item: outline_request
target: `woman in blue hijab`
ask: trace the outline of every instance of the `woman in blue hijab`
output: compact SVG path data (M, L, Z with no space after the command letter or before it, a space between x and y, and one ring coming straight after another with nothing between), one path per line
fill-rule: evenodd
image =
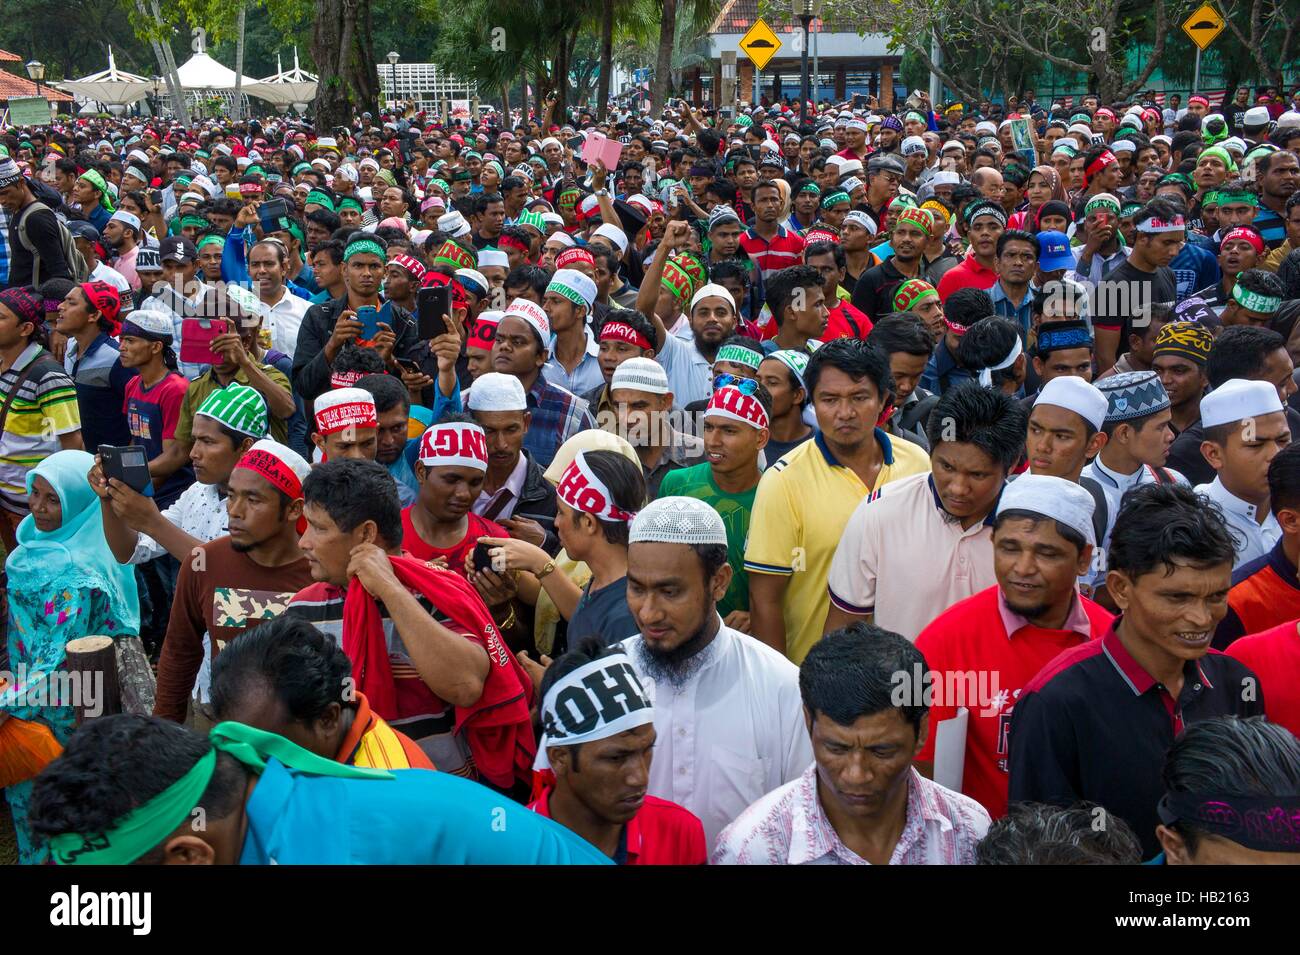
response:
M51 677L63 667L67 642L88 635L120 636L139 633L139 606L133 567L116 562L104 536L100 502L86 478L95 458L83 450L63 450L46 458L26 475L31 512L17 527L18 546L7 558L9 617L8 641L9 667L15 682L0 692L0 722L10 717L45 724L60 744L65 744L75 728L75 711L66 696L67 684ZM31 779L9 786L5 791L13 815L21 863L45 862L46 849L34 846L26 825ZM85 692L102 692L102 687L82 688Z

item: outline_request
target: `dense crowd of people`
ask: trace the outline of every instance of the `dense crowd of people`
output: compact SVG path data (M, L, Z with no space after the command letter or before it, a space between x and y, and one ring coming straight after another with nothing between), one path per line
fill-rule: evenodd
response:
M1300 399L1300 98L1227 102L1037 103L934 105L918 93L894 108L863 97L801 115L790 103L744 110L558 111L446 123L412 109L329 130L287 116L244 122L80 119L0 132L0 534L7 552L7 683L0 692L0 771L23 862L86 863L1006 864L1300 862ZM62 689L69 640L103 635L154 664L153 710L82 720Z

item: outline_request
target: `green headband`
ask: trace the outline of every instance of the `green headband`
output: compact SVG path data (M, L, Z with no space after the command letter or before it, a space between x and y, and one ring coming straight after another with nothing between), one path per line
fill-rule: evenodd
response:
M1243 204L1258 208L1259 202L1258 196L1254 193L1244 190L1231 190L1221 189L1217 191L1218 205Z
M820 189L814 181L809 180L800 187L799 192L808 192L816 194L820 194Z
M1212 206L1216 207L1219 205L1221 193L1217 190L1212 190L1203 194L1201 198L1201 204L1202 208L1207 208Z
M429 183L429 187L436 187L442 190L444 193L449 194L451 190L449 184L444 180L440 178L436 178Z
M1226 149L1221 146L1216 145L1205 149L1197 156L1197 163L1202 158L1208 156L1212 156L1220 159L1229 173L1236 172L1238 167L1235 161L1231 155Z
M313 172L315 171L309 162L300 162L292 167L291 174L295 176L302 172Z
M100 195L100 203L110 214L116 210L106 182L101 174L95 170L86 170L79 178L88 182L95 188Z
M1093 210L1099 208L1104 208L1112 211L1114 214L1119 215L1120 211L1120 204L1112 198L1108 197L1097 196L1087 202L1084 207L1084 213L1085 217Z
M51 853L56 863L62 865L127 865L133 863L157 846L189 817L209 785L216 769L218 752L224 752L259 774L265 770L268 758L274 758L289 768L314 775L340 778L390 780L396 777L388 771L355 767L319 756L280 736L230 721L216 725L208 735L213 747L177 780L151 799L120 817L103 833L64 833L50 838Z
M344 255L344 262L357 254L373 254L383 260L387 257L384 249L374 238L363 238L354 239L347 245Z
M245 171L245 175L252 176L256 176L258 175L265 176L264 168L257 164L250 164Z
M1122 205L1119 214L1121 218L1127 218L1134 215L1143 208L1144 204L1140 202L1132 201L1128 201Z
M841 202L847 203L851 202L850 196L846 193L842 191L834 192L822 199L821 206L824 209L828 209Z
M728 362L745 366L756 371L764 356L748 348L734 344L722 346L718 351L715 358L715 362Z
M179 222L179 228L183 229L191 226L201 230L205 230L210 227L210 223L206 218L195 215L185 215L180 217Z
M224 247L225 240L222 236L209 234L200 238L196 245L196 249L200 250L206 246L214 244Z
M358 200L351 197L344 197L339 200L335 212L341 212L345 207L354 208L358 211L363 211L363 204Z
M303 205L313 204L322 206L332 212L336 211L335 205L332 199L324 192L317 190L312 190L307 196Z
M1244 289L1241 282L1237 281L1234 285L1232 295L1235 301L1245 309L1259 314L1270 315L1276 312L1280 307L1282 299Z

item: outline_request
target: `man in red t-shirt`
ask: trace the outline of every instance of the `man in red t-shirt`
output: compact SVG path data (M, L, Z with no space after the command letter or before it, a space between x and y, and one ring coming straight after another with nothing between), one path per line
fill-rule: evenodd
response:
M1265 714L1270 722L1279 724L1300 737L1300 621L1291 620L1276 627L1237 639L1225 651L1250 668L1259 678L1265 704Z
M702 822L681 805L646 794L655 739L654 707L622 646L606 647L601 637L586 638L548 667L540 685L542 736L537 751L535 789L537 797L528 807L572 830L621 865L703 865L708 859Z
M960 707L969 710L961 791L980 802L995 819L1006 813L1008 786L1007 761L1011 713L1022 687L1060 653L1093 638L1100 638L1111 625L1112 615L1077 591L1077 577L1089 568L1096 540L1092 524L1093 498L1083 487L1061 478L1026 474L1007 485L999 503L993 539L996 585L954 605L931 622L915 640L934 676L929 736L917 759L923 773L935 772L935 740L940 722L955 718Z
M416 474L420 489L415 502L402 512L403 550L418 559L440 563L457 573L463 574L466 560L480 537L510 537L508 531L499 524L473 513L471 509L481 490L488 466L485 432L465 414L447 415L421 437Z
M987 290L997 283L998 277L995 267L997 243L1006 226L1006 215L1000 204L986 199L979 199L967 205L962 213L968 229L969 250L965 259L944 274L937 287L940 299L944 302L958 289L970 287Z

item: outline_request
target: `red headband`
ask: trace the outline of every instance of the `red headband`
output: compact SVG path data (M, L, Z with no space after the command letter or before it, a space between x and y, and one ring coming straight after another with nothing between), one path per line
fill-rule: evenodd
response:
M722 387L713 393L708 403L704 416L716 415L729 418L758 429L769 428L769 415L755 396L745 394L735 387Z
M1226 233L1222 239L1221 246L1232 240L1243 240L1248 242L1258 254L1263 254L1265 250L1265 245L1260 235L1253 229L1243 226L1239 226Z
M594 268L595 264L594 256L587 250L583 248L567 248L556 257L555 262L557 269L570 267L573 262L582 262Z
M104 317L111 327L111 334L116 334L117 329L120 325L118 318L121 311L121 301L118 289L100 279L80 284L80 287L92 306Z
M419 280L423 278L426 272L425 268L420 262L410 255L404 254L396 254L390 260L390 264L395 264L408 272L414 279Z
M267 451L259 449L251 449L240 458L235 468L251 470L265 478L274 487L292 500L296 500L302 497L302 483L295 472L282 459Z
M495 340L498 321L484 319L480 316L475 322L466 343L467 347L472 347L491 351Z
M1107 166L1117 162L1117 157L1109 149L1105 149L1085 170L1085 181L1089 180Z
M613 340L622 341L644 349L649 349L653 347L649 340L632 326L626 323L617 321L607 321L602 327L599 334L599 341Z
M451 290L451 297L453 308L458 309L468 309L468 301L467 294L463 286L456 280L437 270L426 270L421 281L422 287L439 286L449 286Z
M497 242L498 248L504 249L509 248L513 248L525 253L531 252L528 244L512 236L507 235L503 235L498 238Z

